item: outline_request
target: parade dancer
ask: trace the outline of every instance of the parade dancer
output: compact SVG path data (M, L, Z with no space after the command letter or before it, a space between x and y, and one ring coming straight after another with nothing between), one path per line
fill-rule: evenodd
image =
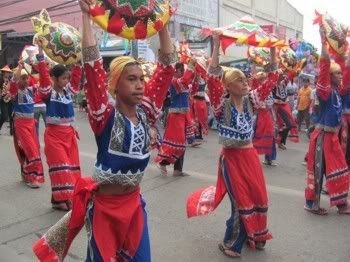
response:
M86 79L85 88L89 110L89 120L96 139L98 149L94 175L90 178L81 178L77 184L74 200L73 209L45 234L33 247L35 253L41 261L62 261L67 254L69 246L82 227L86 223L88 234L88 248L86 261L122 261L147 262L151 261L151 256L145 207L145 203L140 194L140 184L149 161L150 155L150 142L149 127L155 122L165 98L174 73L175 52L167 29L163 29L159 32L160 48L159 64L151 80L145 85L143 72L140 65L134 58L124 56L116 58L111 62L109 80L107 84L107 75L103 68L103 62L97 47L88 12L91 0L81 0L80 4L83 12L83 56ZM116 99L116 105L112 106L108 101L107 86Z
M10 94L13 98L14 108L14 144L16 152L21 168L21 175L24 182L31 188L39 188L44 182L43 167L40 154L40 147L37 138L34 116L34 102L33 87L29 86L29 78L28 74L24 69L22 61L20 61L16 72L13 81L10 82Z
M350 84L350 59L347 60L343 73L339 64L330 61L329 54L327 48L325 32L321 25L320 32L322 43L322 50L320 64L320 74L316 89L316 93L319 104L315 117L316 128L311 135L308 154L306 187L305 192L306 203L304 209L312 213L320 215L325 215L329 212L320 206L320 195L322 190L323 178L325 175L326 183L326 188L329 194L331 207L336 206L339 214L350 214L350 205L348 204L349 178L350 174L338 136L339 129L341 124L342 104L340 94L345 95L349 88Z
M56 65L49 70L47 63L45 62L42 48L39 43L38 67L40 78L38 100L44 101L46 105L46 120L47 126L44 133L45 151L51 183L52 191L51 203L53 208L67 211L71 209L73 193L76 182L81 177L78 146L77 142L78 134L72 124L75 120L75 116L72 97L80 91L81 68L80 65L75 65L71 72L63 65Z
M275 127L272 110L273 99L270 93L268 97L260 106L255 108L254 112L256 117L253 141L254 148L256 149L259 155L266 155L265 160L263 163L267 165L273 166L277 165L273 162L276 158L275 135ZM258 88L266 79L267 75L263 72L259 72L252 82L252 89Z
M1 136L1 131L3 124L7 121L9 121L10 131L10 135L13 135L13 113L12 115L13 108L13 104L11 99L11 95L9 91L10 87L9 83L12 76L12 71L8 65L6 65L0 70L1 74L0 85L0 134Z
M175 66L175 75L172 81L169 89L170 93L170 102L162 144L159 150L159 152L155 160L159 165L162 175L167 175L167 165L174 164L174 176L182 176L186 174L182 171L186 146L186 139L189 145L194 142L195 133L194 124L190 113L189 102L190 85L192 84L195 76L196 64L192 59L185 71L184 64L178 62Z
M223 147L219 162L217 183L216 187L210 187L193 193L189 198L187 204L188 217L209 214L219 205L226 193L228 193L231 203L232 214L226 223L227 227L223 243L219 244L219 249L226 255L230 257L240 257L244 243L248 242L251 248L263 249L267 240L273 238L267 227L268 200L264 176L257 152L252 143L253 131L253 107L261 105L277 83L279 73L269 72L266 81L254 90L250 91L244 73L237 69L228 68L225 72L219 65L219 33L215 32L213 37L214 43L213 55L209 71L208 87L209 95L218 123L219 140ZM275 65L274 56L276 50L272 49L271 54L272 58L271 65ZM230 97L224 99L224 88Z
M204 135L208 135L208 106L206 100L206 87L207 85L205 79L198 75L195 79L193 83L191 92L192 96L191 103L191 113L194 119L196 131L195 132L195 141L193 142L193 146L199 145L202 143Z
M340 138L341 146L343 150L345 157L347 163L350 169L350 89L348 88L349 89L344 89L341 95L342 105L343 110L342 115L342 119L340 133ZM344 63L340 63L344 73Z
M280 75L280 79L276 87L273 91L274 105L274 109L276 116L276 120L279 130L277 140L278 145L281 150L286 150L286 144L288 135L293 142L299 142L299 136L297 126L292 114L292 110L288 102L288 98L287 85L288 81L293 78L293 73L289 71L288 76L284 73Z

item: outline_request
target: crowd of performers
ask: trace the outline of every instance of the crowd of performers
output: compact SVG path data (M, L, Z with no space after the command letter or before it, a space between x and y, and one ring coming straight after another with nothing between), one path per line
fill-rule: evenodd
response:
M194 56L186 66L177 60L178 56L166 28L158 33L160 45L157 67L147 82L138 61L128 56L117 57L111 62L108 75L103 67L103 62L98 49L88 13L89 0L81 0L80 4L83 18L82 31L83 63L69 69L61 64L50 67L46 62L39 42L38 69L38 79L25 72L22 60L11 78L9 68L3 68L2 97L11 102L13 113L13 140L20 166L22 179L29 187L38 188L44 183L44 172L34 111L46 113L46 125L44 137L45 153L52 190L51 203L53 208L68 211L65 216L35 243L33 250L40 261L63 261L73 240L85 224L88 234L87 261L151 261L150 244L144 200L141 195L140 184L149 161L152 148L159 135L155 127L165 101L168 95L170 100L167 110L163 139L159 142L158 153L155 159L163 176L167 174L167 166L174 165L174 176L184 176L183 165L187 145L198 146L203 142L203 137L208 134L208 96L217 124L219 143L223 146L219 156L217 181L216 185L196 191L189 196L187 204L188 217L205 215L214 211L227 193L231 203L231 213L227 221L223 242L219 244L219 249L228 257L239 257L244 243L253 249L264 249L265 243L273 237L268 228L268 194L259 155L265 155L264 164L274 166L277 155L276 145L285 151L288 137L298 143L298 127L289 98L288 87L296 75L279 69L275 48L271 48L269 65L248 77L238 69L219 66L219 32L214 32L213 39L214 46L209 66L205 74ZM318 81L316 87L311 124L314 128L311 134L307 160L307 174L305 194L305 210L318 215L327 215L327 209L320 207L320 198L324 178L331 205L337 207L340 214L350 214L350 207L347 201L349 188L350 140L350 58L337 57L336 62L330 59L326 46L324 32L320 29L323 44ZM93 175L81 177L78 144L79 137L74 125L73 95L79 93L82 72L85 76L84 89L88 106L88 117L98 148ZM307 110L301 105L299 112Z

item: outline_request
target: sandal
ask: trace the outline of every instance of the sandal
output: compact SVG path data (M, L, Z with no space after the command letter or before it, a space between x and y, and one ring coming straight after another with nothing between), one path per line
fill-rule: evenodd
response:
M341 214L350 215L350 205L345 206L347 207L342 208L338 208L338 214Z
M40 184L35 182L26 182L26 185L31 188L34 189L40 188Z
M218 246L219 250L226 256L232 258L238 258L242 255L241 254L233 251L229 248L224 245L225 244L220 243Z
M57 210L64 211L70 211L72 209L72 205L71 201L64 201L66 202L56 203L52 203L52 208Z
M256 241L255 246L256 249L259 250L264 250L265 249L266 241Z
M319 215L321 216L328 215L328 210L323 208L320 208L316 210L308 207L308 205L307 207L305 204L304 209L307 211L313 214Z
M284 144L280 144L278 145L279 149L283 150L287 150L286 146Z
M263 163L265 165L274 167L278 165L275 163L276 162L264 160Z
M173 176L174 177L180 177L191 176L187 173L183 172L175 170L174 169Z
M202 143L200 141L196 141L191 144L189 145L194 148L195 148L201 145Z

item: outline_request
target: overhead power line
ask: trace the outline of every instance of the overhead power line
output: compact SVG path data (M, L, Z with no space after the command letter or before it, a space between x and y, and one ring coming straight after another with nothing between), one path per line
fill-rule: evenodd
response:
M16 23L29 21L31 17L32 17L39 14L41 10L35 10L37 11L30 12L14 17L1 20L0 21L0 26L13 24ZM77 4L76 0L72 0L56 5L46 8L47 11L58 11L64 9L75 7ZM67 14L69 13L64 13Z

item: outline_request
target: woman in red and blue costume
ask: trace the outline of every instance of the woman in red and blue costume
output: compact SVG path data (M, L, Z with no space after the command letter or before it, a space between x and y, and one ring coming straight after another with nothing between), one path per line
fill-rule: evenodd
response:
M165 28L159 32L160 48L160 55L156 71L150 81L145 85L144 74L140 65L134 58L125 56L116 58L111 62L109 80L107 84L107 75L103 67L103 62L99 53L88 13L91 0L80 0L83 19L83 37L82 42L84 66L86 81L84 88L87 99L89 111L88 115L90 124L95 136L98 149L96 162L93 176L81 178L77 183L74 195L73 209L54 226L34 245L33 249L40 261L62 261L66 255L70 245L85 223L88 233L88 244L86 261L117 261L150 262L151 258L145 203L140 193L140 184L149 161L150 155L150 128L156 121L175 71L176 54L168 32ZM108 100L108 90L115 98L115 107Z
M267 240L273 238L267 226L268 197L262 167L257 152L252 143L253 133L253 108L261 105L277 83L279 76L278 72L269 72L267 80L254 90L250 90L246 77L243 72L237 69L230 68L225 71L219 66L219 36L221 32L214 32L214 43L213 55L209 71L208 87L210 100L213 107L215 116L218 122L219 141L223 146L219 161L217 182L216 187L212 186L195 192L188 198L187 207L188 217L210 214L219 204L227 192L231 202L231 215L226 223L226 230L223 242L219 244L219 248L227 257L240 257L244 243L248 243L251 248L263 249ZM272 57L271 68L275 67L274 55L276 50L272 48L271 53ZM225 99L225 88L230 98Z
M207 84L205 78L199 75L198 74L192 84L191 95L191 114L195 122L195 139L194 146L201 144L203 140L203 136L208 135L208 106L206 100L206 90Z
M342 113L342 122L340 132L340 139L342 148L345 155L346 160L349 167L350 169L350 88L346 88L348 89L343 90L343 92L341 95L343 112ZM339 63L342 67L343 71L344 73L344 71L343 67L344 63Z
M77 141L78 135L76 129L72 126L75 120L75 116L72 97L80 91L81 69L81 65L75 65L70 72L64 65L56 65L50 69L44 59L43 51L39 43L38 67L40 78L39 91L37 99L45 102L46 106L46 121L47 125L44 136L45 148L45 153L49 170L52 192L51 202L53 208L66 211L71 209L73 193L76 182L81 177L79 154Z
M191 60L186 69L183 63L177 63L175 66L175 75L169 88L170 98L170 102L163 139L157 156L155 160L160 166L161 173L166 176L167 172L166 166L174 163L174 176L180 176L185 174L182 171L183 164L186 147L186 139L189 145L194 142L195 134L195 128L190 111L189 100L189 96L192 84L196 74L196 61Z
M287 138L289 137L291 141L295 142L299 142L299 135L296 123L294 117L293 119L292 110L288 101L288 97L287 86L288 82L294 78L295 74L296 73L290 72L280 74L280 78L277 85L272 92L274 100L274 109L276 117L276 122L278 126L279 130L277 138L277 143L280 149L286 150L286 146Z
M337 207L340 214L350 214L350 206L348 202L349 180L350 173L339 139L339 130L341 125L342 109L342 105L341 94L345 95L349 88L350 84L350 61L348 58L342 69L339 64L330 61L324 29L320 26L320 32L322 43L322 50L320 64L320 74L316 88L316 93L319 103L317 112L315 114L315 129L311 135L308 154L306 187L305 192L306 203L304 207L309 212L320 215L326 215L328 210L320 207L320 197L324 176L326 180L326 188L329 194L331 207Z
M271 92L267 99L262 104L262 105L254 110L256 116L254 132L253 143L255 148L260 155L271 156L265 158L264 164L269 165L275 165L273 161L276 159L275 140L275 124L274 122L272 108L268 105L269 101L273 100ZM252 80L252 88L253 90L257 88L266 80L267 74L263 72L259 72Z
M23 181L30 187L37 188L41 186L44 182L44 178L43 167L40 154L40 146L37 137L34 115L34 92L35 86L30 86L29 75L25 70L22 61L19 61L18 69L14 76L14 78L10 83L10 94L13 98L14 126L14 144L17 156L21 166L21 173Z

